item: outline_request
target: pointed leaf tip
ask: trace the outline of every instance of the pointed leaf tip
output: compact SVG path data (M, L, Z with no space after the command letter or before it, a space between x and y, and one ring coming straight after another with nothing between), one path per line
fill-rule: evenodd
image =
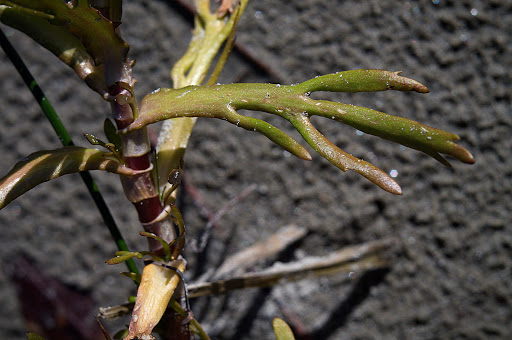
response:
M468 164L474 164L476 161L474 157L468 150L461 146L454 143L455 147L454 147L452 152L450 155L454 157L460 161L465 163Z
M27 332L27 340L45 340L44 338L33 332L29 332L28 334Z
M323 157L342 171L353 170L366 178L381 188L391 193L398 195L402 195L402 189L389 175L382 170L372 164L346 153L335 145L317 130L311 123L307 117L299 116L289 120L299 132L309 145Z
M412 79L398 75L402 72L401 71L395 72L373 69L360 69L340 72L317 77L306 81L295 86L296 89L302 92L327 91L334 92L367 92L393 90L408 92L413 91L421 93L428 93L429 89L424 85Z
M105 157L103 152L99 150L72 146L58 149L35 152L16 164L11 171L0 180L0 210L9 203L29 190L40 184L67 174L90 170L102 170L123 175L134 175L140 172L131 169L110 158Z
M430 91L426 86L417 81L410 78L404 77L399 75L403 72L402 71L392 72L385 71L381 71L389 77L386 81L389 89L393 90L397 90L406 92L411 91L422 93L429 93Z
M275 317L272 322L274 331L276 338L276 340L295 340L295 339L294 335L289 325L283 320L281 318Z
M362 169L354 169L355 171L363 176L384 190L390 193L397 195L402 195L403 193L401 188L399 184L386 173L380 169L368 163L370 165L366 168Z

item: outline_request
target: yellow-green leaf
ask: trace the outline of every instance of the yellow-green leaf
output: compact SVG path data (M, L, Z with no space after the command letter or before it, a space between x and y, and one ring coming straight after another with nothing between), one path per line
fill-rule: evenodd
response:
M35 333L31 332L27 333L27 340L45 340L44 338L40 336Z
M276 316L273 320L273 326L275 335L277 340L295 340L295 338L291 329L287 323L283 320L277 317Z

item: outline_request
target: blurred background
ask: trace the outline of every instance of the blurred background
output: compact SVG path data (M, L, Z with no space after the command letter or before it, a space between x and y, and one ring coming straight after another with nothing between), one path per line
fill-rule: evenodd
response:
M389 92L357 94L321 94L321 98L364 106L413 119L460 135L460 144L471 151L478 163L471 166L453 161L453 168L446 168L428 156L324 119L313 119L314 124L340 148L393 174L405 193L401 198L385 192L353 172L343 173L312 151L313 162L302 161L284 152L264 137L216 120L199 120L186 153L186 182L199 192L205 206L215 213L253 184L257 187L225 214L219 222L200 267L190 247L185 250L189 263L189 279L217 266L228 256L272 235L279 228L292 223L308 229L308 235L283 256L295 259L310 255L322 256L349 245L390 238L397 239L389 269L354 273L282 284L273 288L245 290L193 301L192 311L214 339L272 339L271 319L278 315L302 328L302 339L512 339L512 229L512 162L509 156L512 149L511 81L512 67L512 2L504 0L364 1L292 0L288 1L252 0L241 20L237 35L237 50L231 55L220 82L247 82L298 83L320 74L367 67L399 72L430 87L430 94ZM71 175L35 188L0 211L2 267L0 271L0 338L24 339L26 326L16 288L21 286L10 278L25 265L16 259L28 255L38 272L80 290L92 307L84 315L91 320L98 307L123 303L135 290L131 281L118 275L125 267L103 264L117 250L78 175ZM159 87L171 87L169 71L185 50L191 33L191 15L178 1L125 1L122 34L131 47L130 55L135 61L136 91L139 97ZM109 112L108 104L79 81L73 72L23 34L2 26L79 145L87 146L82 132L102 136L103 119ZM0 175L7 173L15 163L34 151L60 147L60 142L6 56L0 52L0 143ZM140 228L133 207L123 198L120 183L113 174L93 173L131 249L143 249L147 242L137 234ZM180 204L187 224L187 238L196 238L206 223L195 200L185 194ZM246 113L260 117L300 139L287 122L266 114ZM129 322L128 318L113 323L104 322L111 334ZM58 284L51 294L67 296ZM33 299L32 312L45 316Z

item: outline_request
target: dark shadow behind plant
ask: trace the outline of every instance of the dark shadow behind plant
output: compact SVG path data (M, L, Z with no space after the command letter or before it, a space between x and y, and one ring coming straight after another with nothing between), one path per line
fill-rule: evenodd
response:
M213 85L229 53L236 25L249 1L242 1L233 9L230 1L223 1L217 12L212 12L209 0L195 0L197 11L192 41L186 53L172 69L173 89L159 89L145 96L140 105L136 100L132 70L134 63L128 58L129 46L123 39L120 32L122 1L70 1L50 0L34 1L22 0L0 1L0 21L25 33L54 54L75 71L82 80L110 104L111 118L116 124L104 123L107 142L87 134L90 144L102 146L105 150L72 146L68 140L63 148L36 152L17 164L0 182L0 208L37 185L66 174L91 170L102 170L119 174L127 198L135 207L149 243L149 250L131 252L119 245L121 251L109 262L117 263L150 255L153 261L146 266L141 277L135 273L130 276L141 285L126 339L149 336L167 308L173 294L181 279L186 263L180 254L185 242L185 227L179 211L174 205L179 182L168 181L169 175L180 171L189 136L198 117L222 119L242 128L260 133L284 149L302 159L311 160L311 155L303 146L285 133L261 119L241 115L238 111L242 109L266 112L282 117L293 125L311 148L341 170L354 170L383 189L394 194L402 194L400 186L384 171L341 150L318 131L310 122L311 116L319 116L346 124L367 133L422 151L445 165L450 165L440 154L446 154L466 163L475 163L469 151L454 143L459 136L416 122L362 107L309 98L310 92L368 92L389 90L429 92L425 86L396 72L377 70L354 70L321 76L296 85L262 84L241 84ZM154 159L151 154L146 125L165 120ZM180 315L192 323L190 329L202 338L208 337L193 317ZM202 86L215 58L224 44L226 46L210 79ZM173 301L170 305L179 315L179 306ZM189 329L183 324L181 330L188 336Z

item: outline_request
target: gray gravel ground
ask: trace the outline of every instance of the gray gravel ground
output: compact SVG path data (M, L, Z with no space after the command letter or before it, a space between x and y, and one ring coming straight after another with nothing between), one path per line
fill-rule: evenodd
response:
M342 149L370 161L387 171L398 170L397 180L405 191L401 198L384 192L353 172L343 173L315 154L309 163L289 156L265 138L220 121L200 120L194 133L186 159L188 181L197 187L212 210L218 210L250 184L257 183L257 190L223 217L221 230L216 230L203 268L214 268L226 256L272 234L279 227L293 222L310 230L293 257L305 254L322 255L348 245L390 237L399 239L394 261L388 271L325 278L285 284L272 289L244 291L194 302L195 316L206 325L214 339L271 339L271 317L283 316L280 302L303 323L314 339L511 339L512 301L512 195L511 135L512 1L504 0L376 1L262 0L252 2L241 22L236 41L276 72L283 83L296 83L320 74L359 68L398 70L430 87L429 95L406 93L335 94L325 98L366 106L420 121L459 134L462 145L471 151L478 162L472 166L453 162L453 168L446 168L427 156L318 118L314 124ZM118 276L119 269L102 264L116 250L78 176L72 175L38 187L0 211L0 255L4 261L21 252L29 253L46 273L91 292L98 305L118 304L134 290L130 281ZM173 62L183 53L191 30L187 20L165 1L126 1L123 32L131 47L131 56L136 59L137 92L140 96L158 87L169 87L168 73ZM19 32L5 29L77 141L83 146L82 131L99 135L109 107L76 79L73 73ZM0 53L1 155L0 174L6 173L16 161L39 149L57 148L60 144L4 54ZM120 195L121 189L116 176L96 173L96 177L132 249L144 247L134 210ZM0 339L23 339L24 328L13 286L0 270ZM233 55L221 82L267 82L276 81L239 55ZM188 197L182 204L190 235L195 236L205 223ZM279 119L265 115L270 122L292 133L290 127ZM188 250L191 272L195 266L194 255Z

